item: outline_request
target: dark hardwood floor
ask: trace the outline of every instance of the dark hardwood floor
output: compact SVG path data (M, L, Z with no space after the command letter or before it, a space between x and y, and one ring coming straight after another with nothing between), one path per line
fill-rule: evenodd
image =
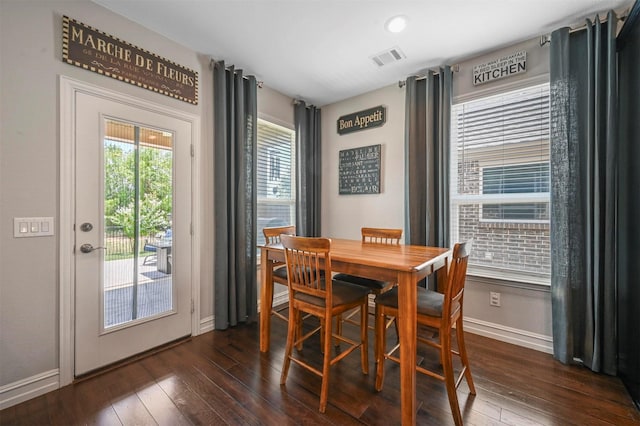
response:
M240 326L226 331L210 332L146 357L89 377L61 389L1 411L0 425L70 425L89 424L112 425L181 425L202 424L225 425L395 425L400 417L398 366L387 361L384 388L380 393L374 391L375 367L372 346L370 352L370 375L361 375L358 354L352 354L332 368L329 402L325 415L318 412L320 379L302 368L292 364L286 386L278 385L287 324L275 318L272 323L272 352L264 354L259 353L257 324ZM460 386L458 393L465 425L640 425L640 415L618 378L595 374L584 368L562 365L546 354L467 333L467 343L477 395L471 398L465 383ZM449 425L453 423L444 385L424 375L417 375L418 425ZM437 354L427 347L420 346L423 363L437 363ZM317 342L304 348L304 355L321 361Z

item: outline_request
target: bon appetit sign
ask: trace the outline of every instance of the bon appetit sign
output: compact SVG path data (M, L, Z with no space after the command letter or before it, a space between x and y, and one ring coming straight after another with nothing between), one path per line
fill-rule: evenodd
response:
M337 121L337 132L341 135L370 128L382 126L386 120L386 110L384 106L379 106L369 109L341 116Z
M68 17L63 15L63 60L70 64L150 90L193 104L198 104L198 76L197 72L177 64Z

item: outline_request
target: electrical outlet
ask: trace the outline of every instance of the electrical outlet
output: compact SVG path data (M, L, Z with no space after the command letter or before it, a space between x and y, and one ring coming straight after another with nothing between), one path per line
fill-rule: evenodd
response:
M501 294L497 292L490 292L490 305L493 306L500 307L501 305Z

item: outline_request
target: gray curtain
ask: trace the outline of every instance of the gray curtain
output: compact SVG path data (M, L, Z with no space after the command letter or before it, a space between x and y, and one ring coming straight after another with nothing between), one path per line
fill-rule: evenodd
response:
M296 168L297 172L296 193L296 220L297 234L302 236L317 237L321 236L321 110L313 106L307 106L303 101L297 101L294 110L294 117L296 136Z
M640 20L640 0L636 0L617 38L619 77L619 134L620 142L619 161L618 238L619 255L618 260L618 286L617 290L618 322L618 373L638 407L640 407L640 331L640 286L638 282L640 275L640 220L640 198L637 193L640 186L640 169L637 164L640 154L640 95Z
M445 247L449 246L448 226L449 222L449 168L450 122L452 98L452 72L450 66L445 66L436 74L430 70L425 78L409 77L406 82L405 127L405 243L412 244ZM427 286L436 289L435 277L431 277Z
M257 201L255 167L257 152L256 148L257 134L257 107L256 80L254 76L243 76L242 70L236 70L232 67L226 68L224 62L216 62L214 68L214 204L215 251L214 292L215 328L221 330L242 322L254 322L257 318L257 292L256 239L255 230Z
M610 12L606 23L586 21L586 30L571 33L566 27L551 33L551 83L551 194L552 318L554 357L564 363L579 362L597 372L616 374L616 277L617 141L617 77L615 43L616 15Z

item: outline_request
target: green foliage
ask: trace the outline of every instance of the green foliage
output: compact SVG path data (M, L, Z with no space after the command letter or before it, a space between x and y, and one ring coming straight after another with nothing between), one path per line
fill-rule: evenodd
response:
M150 237L169 228L172 209L172 152L156 148L142 147L139 150L139 178L140 206L139 217L140 235ZM105 216L107 226L120 226L125 236L133 241L135 237L135 176L136 152L132 144L108 141L105 145L104 153L105 159Z

